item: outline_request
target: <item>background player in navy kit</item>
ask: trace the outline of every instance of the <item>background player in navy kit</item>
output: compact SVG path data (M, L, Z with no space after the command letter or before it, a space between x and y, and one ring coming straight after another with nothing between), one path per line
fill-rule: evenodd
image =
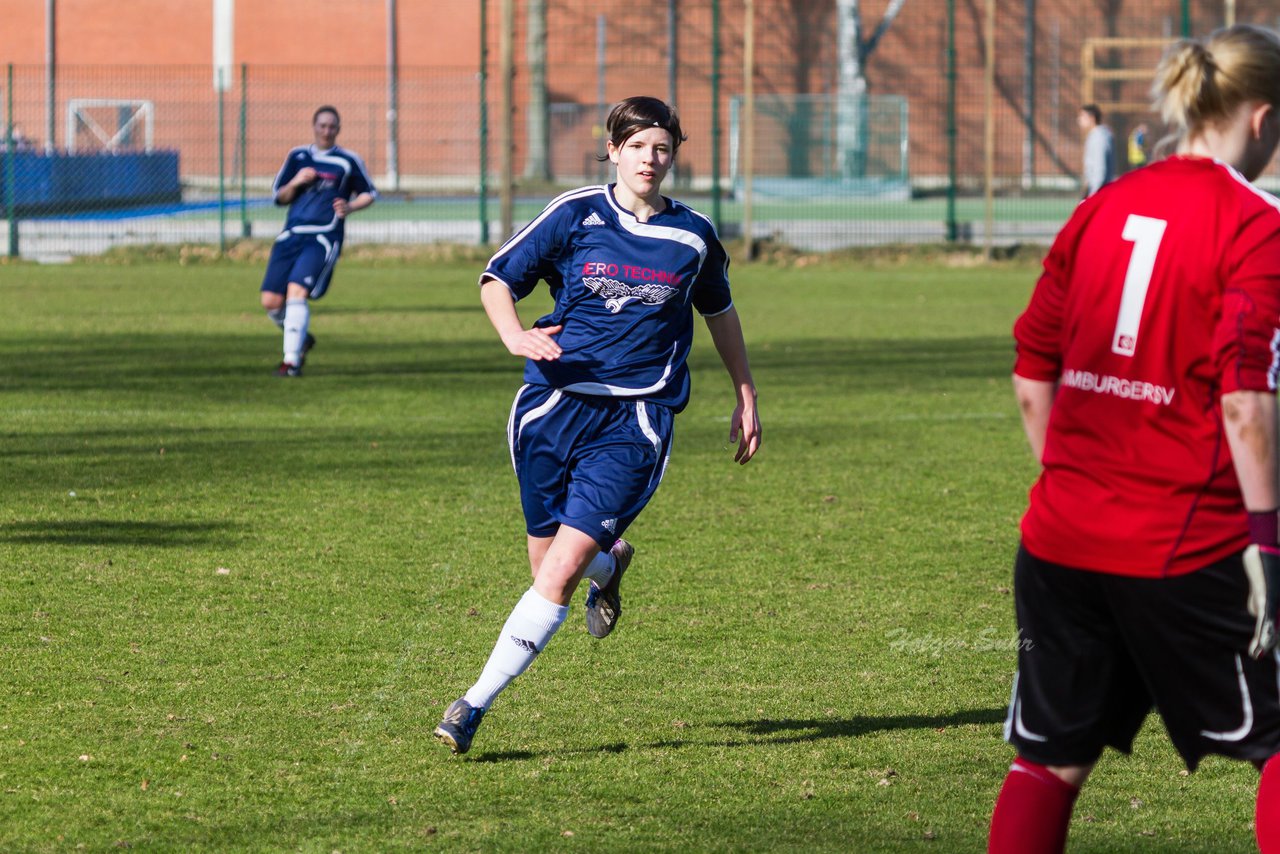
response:
M290 206L284 229L275 242L261 288L261 302L269 317L283 330L283 361L274 373L281 377L300 377L304 359L316 340L309 332L310 299L319 299L327 290L343 244L345 217L374 203L378 195L359 156L336 145L341 123L336 108L322 105L313 115L314 144L291 149L273 185L275 203Z
M1280 584L1280 473L1277 462L1277 374L1280 370L1280 201L1250 185L1270 162L1280 139L1280 35L1246 24L1217 32L1205 40L1178 42L1161 62L1154 91L1166 124L1178 134L1177 155L1130 172L1080 203L1051 248L1030 304L1015 326L1014 386L1030 445L1043 466L1022 522L1013 586L1021 643L1005 735L1018 752L994 806L988 847L991 854L1045 854L1063 851L1076 796L1107 745L1126 752L1153 705L1190 770L1208 753L1251 762L1261 769L1255 808L1257 841L1264 854L1280 853L1280 694L1274 625Z
M466 753L483 715L497 694L530 665L566 618L572 596L583 577L591 581L586 603L587 628L593 636L606 637L622 612L618 585L634 551L621 535L655 493L664 472L673 434L673 418L689 400L689 374L685 363L693 338L693 309L702 314L738 396L729 429L737 463L747 463L762 441L754 387L740 324L727 279L728 260L709 219L659 192L683 136L676 112L656 98L634 97L617 104L606 121L608 157L618 167L616 184L581 188L561 195L494 254L480 280L482 304L509 353L526 358L525 383L517 393L507 430L512 460L519 481L533 583L511 613L477 682L448 709L434 734L457 753ZM556 302L552 312L524 330L514 305L545 278Z

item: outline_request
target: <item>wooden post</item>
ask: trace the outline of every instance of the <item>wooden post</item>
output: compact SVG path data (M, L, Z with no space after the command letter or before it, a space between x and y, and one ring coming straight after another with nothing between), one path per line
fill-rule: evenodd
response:
M501 86L500 159L500 204L501 232L498 242L504 242L514 233L514 207L513 203L514 177L514 39L515 18L514 0L502 0L501 15L500 58L502 82Z
M989 260L992 256L992 241L994 200L993 196L995 132L994 101L995 67L995 0L986 0L985 42L986 56L985 95L985 142L984 146L985 176L984 255Z
M754 0L745 0L744 45L744 99L741 128L743 191L743 218L744 260L749 261L753 258L753 190L754 150Z

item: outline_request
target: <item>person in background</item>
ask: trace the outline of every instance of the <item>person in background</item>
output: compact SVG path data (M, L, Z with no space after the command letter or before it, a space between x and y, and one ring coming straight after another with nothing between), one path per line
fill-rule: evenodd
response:
M1083 163L1084 184L1082 197L1086 198L1094 194L1104 185L1113 180L1115 176L1114 155L1114 140L1112 131L1107 125L1103 124L1101 111L1096 104L1086 104L1080 109L1077 119L1078 125L1085 136Z
M316 342L309 330L311 300L320 299L327 291L342 248L346 217L373 204L378 195L360 157L335 143L341 128L338 110L326 104L313 113L313 144L291 149L272 186L276 205L289 205L285 227L274 244L261 287L261 303L270 318L283 332L283 360L274 373L279 377L300 377L307 354Z
M1148 162L1148 156L1146 148L1146 142L1148 127L1145 123L1140 123L1131 130L1128 138L1127 161L1130 170L1139 168Z

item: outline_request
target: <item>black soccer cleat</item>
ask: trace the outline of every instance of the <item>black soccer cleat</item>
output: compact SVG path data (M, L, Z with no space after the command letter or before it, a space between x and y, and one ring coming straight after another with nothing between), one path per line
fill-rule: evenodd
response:
M485 709L473 707L463 698L459 698L448 707L441 722L434 730L434 736L451 749L454 754L466 754L470 748L473 737L485 713Z
M302 376L302 369L301 365L294 365L288 362L282 362L274 372L274 376L280 378L295 378Z
M607 584L602 587L591 581L586 604L586 623L589 633L595 638L604 638L612 632L622 612L619 588L622 576L628 567L634 555L634 547L624 540L618 539L610 550L615 560L615 571Z

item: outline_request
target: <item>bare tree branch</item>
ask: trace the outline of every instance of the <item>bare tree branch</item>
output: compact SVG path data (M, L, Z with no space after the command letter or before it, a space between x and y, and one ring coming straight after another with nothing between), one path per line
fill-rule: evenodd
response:
M881 21L872 35L860 48L861 55L864 62L877 47L881 39L887 31L903 7L905 0L892 0Z

